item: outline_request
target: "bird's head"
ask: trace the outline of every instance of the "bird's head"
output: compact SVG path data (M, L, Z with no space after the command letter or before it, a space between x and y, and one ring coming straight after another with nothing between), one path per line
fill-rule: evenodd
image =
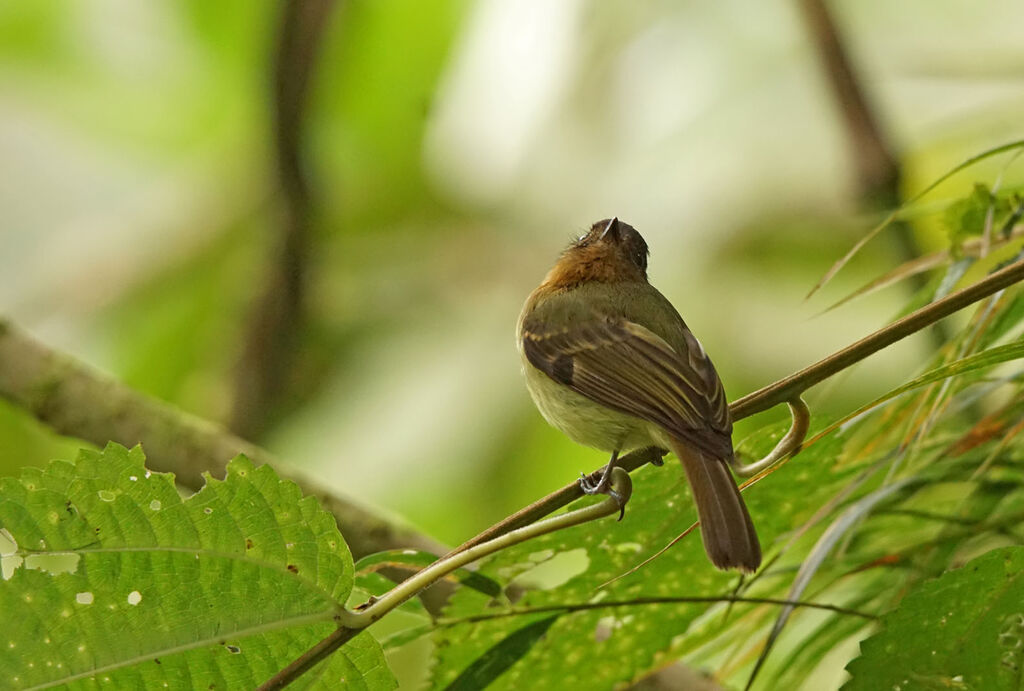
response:
M567 247L545 281L552 288L568 288L587 282L631 282L646 281L647 260L649 252L647 244L643 238L632 226L613 218L599 221L593 224L590 229Z

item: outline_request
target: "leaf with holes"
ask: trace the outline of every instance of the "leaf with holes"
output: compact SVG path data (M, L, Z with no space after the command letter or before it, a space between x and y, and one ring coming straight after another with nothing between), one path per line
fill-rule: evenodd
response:
M983 689L994 691L1022 689L1022 668L1024 664L1024 547L1008 547L994 550L939 578L925 583L904 598L899 607L884 618L882 631L861 643L862 655L847 666L853 678L843 687L845 691L865 689Z
M19 478L0 479L0 533L5 539L0 604L6 623L0 646L0 688L95 688L109 683L111 688L254 688L330 632L352 588L353 559L330 514L267 466L256 468L242 456L230 462L225 480L208 479L201 492L182 500L170 475L146 471L142 451L110 444L102 453L83 451L75 463L56 461L44 470L29 469ZM394 682L377 643L365 632L297 683L299 688L393 688Z

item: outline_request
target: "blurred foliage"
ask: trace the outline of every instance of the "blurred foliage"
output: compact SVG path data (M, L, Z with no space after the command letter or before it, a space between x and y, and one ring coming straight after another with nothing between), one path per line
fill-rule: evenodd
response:
M604 460L544 425L524 392L511 333L520 304L569 237L595 219L617 214L642 230L652 248L651 280L674 302L711 352L733 399L870 333L889 318L973 279L1019 249L1011 242L987 258L946 256L925 272L926 284L912 295L900 279L823 314L824 308L904 263L887 234L865 248L815 301L802 301L815 280L874 222L859 215L843 131L802 25L789 4L467 0L337 2L321 42L302 136L314 231L307 270L309 301L294 368L260 442L342 492L401 514L430 534L455 543ZM241 344L281 227L270 85L281 7L276 2L133 2L129 0L7 0L0 13L0 310L41 337L140 389L213 420L227 418ZM903 3L831 3L882 122L900 152L907 197L970 154L1024 135L1018 8L1009 0L967 5L918 1ZM972 167L905 212L920 248L939 251L984 232L992 202L992 233L1022 183L1020 163L1003 156ZM922 335L887 350L810 394L818 419L837 419L934 365L932 343ZM830 652L843 655L864 622L801 609L760 677L793 686ZM750 669L754 641L712 628L702 606L669 607L687 633L679 650L735 679ZM0 474L74 455L75 441L57 438L0 401ZM970 420L1012 429L1004 393L958 399L945 434L962 437ZM877 568L821 583L871 611L902 567ZM1007 341L1024 310L1018 297L994 310L977 343L957 342L949 361ZM762 530L770 541L790 530L816 506L764 489L797 514L771 518ZM642 528L638 503L621 529L664 541L687 520L682 514ZM748 632L766 632L775 608L732 606ZM638 675L675 659L650 645L624 665ZM704 571L691 537L662 560ZM737 438L753 435L785 414L779 409L737 425ZM596 614L579 613L550 622L546 640L557 631ZM943 501L974 492L972 483L954 479ZM813 529L784 561L791 569L813 541ZM916 394L922 411L942 408L943 396ZM775 577L748 587L781 594L785 579ZM576 578L634 563L620 555ZM714 592L730 583L709 575L694 588ZM819 501L843 484L827 472ZM423 676L417 668L396 671L407 684ZM450 660L434 676L469 667ZM954 333L968 323L960 314L949 320Z
M966 238L981 235L988 229L989 234L1001 228L1010 212L1010 202L995 196L984 184L976 184L971 196L952 204L946 213L946 221L949 227L950 241L956 254L960 254L961 244Z

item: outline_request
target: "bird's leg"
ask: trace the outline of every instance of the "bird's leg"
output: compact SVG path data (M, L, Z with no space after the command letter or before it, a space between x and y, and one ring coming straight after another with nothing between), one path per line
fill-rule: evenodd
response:
M586 494L595 494L607 492L610 486L610 480L612 471L618 460L618 450L613 451L609 460L603 471L599 480L595 482L590 477L585 474L581 473L580 486Z
M619 451L617 449L613 451L609 460L603 471L599 480L595 482L583 472L579 481L580 486L584 493L590 495L602 493L606 494L620 504L620 512L619 521L624 515L625 500L615 490L611 488L611 476L618 460Z

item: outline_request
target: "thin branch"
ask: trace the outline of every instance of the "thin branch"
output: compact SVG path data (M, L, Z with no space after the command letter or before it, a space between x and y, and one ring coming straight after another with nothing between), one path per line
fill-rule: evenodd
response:
M233 435L218 426L133 390L66 355L55 352L18 329L0 319L0 396L21 407L60 434L85 440L99 446L114 441L130 447L142 442L147 455L147 466L156 471L174 473L179 484L196 491L205 484L204 473L223 476L228 461L241 452L258 464L271 463L279 474L296 482L306 495L315 496L324 508L333 514L351 550L357 557L377 551L415 546L438 554L444 547L410 529L375 515L357 504L329 493L308 480L286 471L286 467L265 450Z
M1024 261L1019 261L991 274L975 284L919 309L845 348L800 371L730 403L730 410L733 420L740 420L794 399L816 384L864 359L870 355L912 334L965 307L1024 279ZM573 482L508 517L452 551L448 556L520 526L525 525L565 506L583 495L578 482ZM630 472L649 462L660 461L662 455L655 449L641 449L619 459L619 465Z
M259 435L286 385L302 325L310 224L309 183L302 158L302 130L308 88L326 21L333 4L332 0L294 0L284 3L274 70L274 99L276 163L283 204L278 243L270 256L269 274L263 283L264 291L253 312L238 368L230 427L242 436L253 438Z
M605 601L532 607L450 619L438 619L434 625L439 628L449 628L457 625L541 613L562 611L569 613L599 609L649 605L701 603L711 604L724 603L768 604L792 607L800 607L824 610L848 616L853 616L866 619L877 619L876 615L857 610L834 605L796 600L723 595L725 596L714 596L643 597L620 601Z
M923 307L843 349L798 372L737 400L729 405L734 420L745 418L785 402L836 373L862 360L872 354L974 303L1024 279L1024 261L1018 261L991 274L974 284Z
M441 558L446 559L477 545L494 539L512 530L528 525L584 496L579 481L574 481L506 518L465 542ZM665 455L665 451L651 447L632 452L618 459L616 466L630 472L648 463L660 464L661 458ZM603 473L603 468L595 471L591 474L591 480L599 480Z

